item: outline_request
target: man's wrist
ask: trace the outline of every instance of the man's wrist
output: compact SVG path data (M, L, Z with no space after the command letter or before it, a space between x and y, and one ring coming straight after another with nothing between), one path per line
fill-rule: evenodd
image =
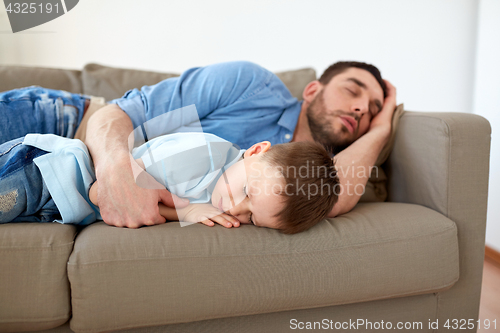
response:
M130 174L132 175L132 169L130 165L131 161L130 160L130 152L122 153L120 152L113 156L107 156L100 160L99 164L95 164L95 172L98 179L102 176L107 178L112 177L117 174L123 174L123 170L130 170Z
M384 141L386 141L389 139L391 132L391 126L390 124L388 125L379 125L370 129L368 133L370 133L378 137Z

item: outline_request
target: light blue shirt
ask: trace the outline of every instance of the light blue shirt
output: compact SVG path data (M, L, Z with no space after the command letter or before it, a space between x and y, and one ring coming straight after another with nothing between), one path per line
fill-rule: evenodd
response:
M61 215L62 219L56 222L86 225L92 223L101 218L98 208L92 204L89 198L88 193L90 186L96 179L94 169L90 159L90 155L87 148L82 141L75 139L70 139L51 134L27 134L22 144L33 146L51 153L46 154L34 159L35 163L39 169L46 184L50 194Z
M163 115L168 115L162 118L164 133L155 133L157 135L175 132L188 131L193 119L183 119L182 113L174 113L169 117L169 112L194 104L196 108L203 132L214 134L245 149L258 142L265 140L270 141L272 145L291 141L301 109L302 103L292 96L288 89L276 75L257 65L249 62L239 61L218 64L186 70L180 77L170 78L152 86L146 86L128 91L122 98L110 101L117 104L131 118L134 128L141 126L146 122Z
M132 150L133 157L142 159L148 172L160 183L164 185L170 192L184 198L189 198L191 203L205 203L210 201L213 189L222 172L238 161L244 152L235 145L212 134L200 133L176 133L155 138ZM86 225L101 219L98 207L92 204L88 195L90 187L96 179L94 170L87 147L79 140L66 138L50 134L28 134L23 143L50 152L35 159L34 160L61 215L62 220L56 222Z
M175 133L158 137L151 140L132 151L134 158L141 158L145 166L147 172L172 193L180 197L189 198L191 203L205 203L210 201L213 190L217 181L224 171L240 159L245 151L227 141L212 134L204 133Z

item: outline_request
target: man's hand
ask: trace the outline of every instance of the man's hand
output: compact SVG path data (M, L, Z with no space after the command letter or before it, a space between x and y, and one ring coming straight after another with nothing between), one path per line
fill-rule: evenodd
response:
M189 202L183 200L172 194L145 172L140 173L141 168L137 165L133 159L128 158L128 166L124 163L117 163L104 169L99 178L99 185L97 193L97 197L102 218L107 224L120 227L138 228L143 225L153 225L165 222L165 218L159 214L158 202L160 202L170 207L185 207ZM139 178L131 177L132 174L139 175ZM140 180L140 186L136 183Z
M221 212L210 204L191 204L184 208L180 209L176 209L179 221L188 222L199 222L208 226L214 226L214 222L219 224L227 228L236 227L240 226L240 221L234 217L230 215Z
M384 80L387 88L387 94L381 111L373 118L371 122L369 131L377 130L381 130L390 133L393 115L396 108L396 89L388 80Z

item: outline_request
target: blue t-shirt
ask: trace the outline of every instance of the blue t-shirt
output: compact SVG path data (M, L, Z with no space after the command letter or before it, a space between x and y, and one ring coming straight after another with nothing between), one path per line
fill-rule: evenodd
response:
M146 86L128 91L122 98L111 101L119 106L131 119L135 129L147 122L157 125L160 121L163 133L157 131L148 138L167 133L188 131L193 132L193 118L182 116L182 112L171 112L194 104L203 132L214 134L245 149L258 142L266 140L274 144L289 142L292 138L301 109L302 103L292 96L288 89L276 75L257 65L249 62L239 61L218 64L186 70L180 77L170 78L152 86Z
M222 172L238 161L244 152L231 143L212 134L200 133L176 133L158 137L132 150L133 157L142 159L148 172L160 183L164 185L170 192L181 197L190 199L190 203L205 203L210 201L213 189ZM90 187L96 179L94 169L87 147L79 140L66 138L50 134L28 134L22 143L50 152L34 159L34 160L61 215L62 220L56 222L84 225L89 224L101 219L98 207L92 204L88 196Z

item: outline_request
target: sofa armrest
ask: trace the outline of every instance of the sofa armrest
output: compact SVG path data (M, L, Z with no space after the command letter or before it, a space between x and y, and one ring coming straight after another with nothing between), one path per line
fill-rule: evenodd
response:
M388 201L419 204L439 212L454 221L457 226L460 261L460 278L453 288L440 294L438 306L440 322L449 319L469 319L471 313L478 314L484 255L484 249L487 203L490 144L491 128L487 120L477 115L462 113L443 113L407 112L402 116L396 135L394 148L387 162L388 180Z

